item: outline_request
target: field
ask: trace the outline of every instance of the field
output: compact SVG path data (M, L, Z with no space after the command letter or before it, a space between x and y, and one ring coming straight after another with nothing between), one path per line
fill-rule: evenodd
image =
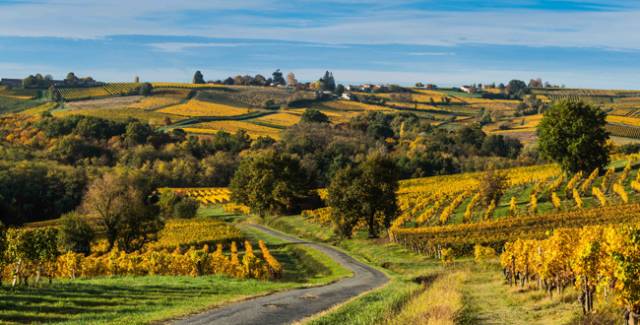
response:
M176 115L192 117L211 116L221 117L234 116L250 113L250 109L208 102L193 99L184 104L167 107L160 110L158 112Z
M226 131L224 132L234 133L240 130L246 131L252 138L256 138L260 136L267 136L278 139L280 130L275 128L256 124L244 121L234 121L231 120L227 121L218 121L199 123L191 125L182 128L187 132L199 134L213 134L219 131Z
M341 99L327 100L317 100L312 92L273 87L235 86L208 84L201 85L174 83L154 83L153 95L146 97L138 96L136 92L140 84L130 83L114 83L99 87L77 88L60 88L67 103L56 107L42 106L41 92L32 90L0 90L0 111L17 112L28 110L26 114L38 114L45 111L51 111L57 116L81 115L102 116L121 121L131 117L169 128L182 128L188 132L202 136L222 130L233 132L242 128L255 137L267 135L277 137L281 130L297 123L302 112L309 107L318 109L328 116L333 124L347 123L351 118L366 112L379 111L388 113L401 112L411 112L430 124L451 130L480 121L483 114L489 114L493 121L483 127L485 132L513 137L528 145L536 141L535 128L543 115L514 116L520 100L491 99L483 98L477 94L469 94L453 89L441 89L431 90L411 88L405 93L353 93L360 97L376 98L385 102L380 104L371 104ZM608 111L608 128L617 144L637 141L640 123L636 115L640 116L640 98L637 91L566 89L538 89L533 92L544 102L565 98L586 99Z
M291 126L298 123L300 120L300 116L297 114L289 112L284 113L279 113L267 115L253 120L255 122L260 123L264 125L272 125L278 127L282 127L282 128Z

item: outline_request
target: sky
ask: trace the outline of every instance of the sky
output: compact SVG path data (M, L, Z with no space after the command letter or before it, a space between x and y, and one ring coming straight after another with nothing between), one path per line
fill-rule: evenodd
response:
M447 0L412 1L408 0L287 0L283 1L263 0L230 1L162 0L0 0L0 76L21 78L34 73L50 74L61 79L70 71L104 81L132 81L135 75L146 81L189 81L196 70L201 70L207 80L223 79L229 76L260 73L268 76L276 69L294 73L299 80L308 81L318 79L325 70L331 70L339 83L350 84L370 82L408 84L419 82L450 86L474 83L507 82L511 79L541 78L546 81L571 87L627 89L640 89L640 0L551 1L547 0L491 1Z

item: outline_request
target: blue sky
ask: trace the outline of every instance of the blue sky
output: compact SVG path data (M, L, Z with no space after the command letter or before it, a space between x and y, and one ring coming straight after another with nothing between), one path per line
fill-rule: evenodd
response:
M640 25L640 1L615 0L571 1L525 0L515 1L497 0L493 1L445 0L422 1L394 0L273 1L267 0L230 1L98 0L0 0L0 77L21 77L36 71L62 77L69 71L107 81L128 81L137 75L148 81L188 81L197 69L202 70L206 79L219 79L238 74L269 74L277 68L287 72L292 71L302 80L317 79L324 70L331 70L341 83L382 82L409 84L419 81L450 85L478 82L505 82L513 78L526 79L539 77L554 83L577 87L640 89Z

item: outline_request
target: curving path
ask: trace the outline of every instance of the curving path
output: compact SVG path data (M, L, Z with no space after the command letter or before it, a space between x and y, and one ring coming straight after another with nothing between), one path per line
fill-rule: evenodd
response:
M174 322L174 324L186 325L199 324L241 324L245 325L254 324L266 325L273 324L288 324L328 309L333 306L369 290L376 288L386 283L388 279L383 273L358 261L346 254L336 249L316 243L304 242L297 238L273 230L260 225L248 225L258 230L291 243L300 243L322 252L353 272L354 276L324 286L290 290L226 305L221 307Z

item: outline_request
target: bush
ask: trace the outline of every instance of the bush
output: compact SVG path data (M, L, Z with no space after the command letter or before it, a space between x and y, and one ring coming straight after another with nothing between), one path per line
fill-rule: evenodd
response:
M95 232L86 220L76 213L72 212L67 214L66 214L61 218L61 222L59 242L63 250L77 253L81 253L86 255L90 254L90 245L95 236Z
M188 197L183 197L174 205L173 213L174 217L181 218L192 218L196 216L199 207L199 203L195 199Z
M162 217L167 218L192 218L196 216L197 210L200 204L195 199L188 197L179 195L171 191L166 191L161 194L158 203Z

